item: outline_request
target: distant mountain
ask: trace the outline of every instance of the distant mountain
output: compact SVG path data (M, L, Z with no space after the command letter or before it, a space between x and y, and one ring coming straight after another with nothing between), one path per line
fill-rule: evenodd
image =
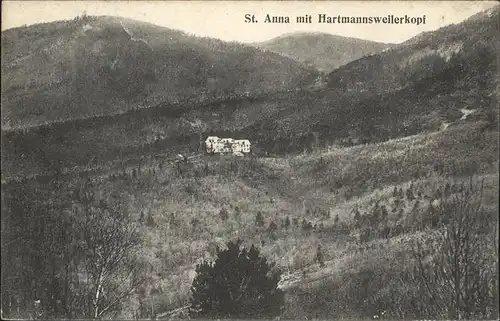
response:
M370 54L378 53L395 45L388 44L354 38L345 37L324 33L318 33L298 32L280 36L264 42L253 44L257 47L286 56L301 62L310 67L314 67L322 71L329 72L345 64Z
M476 14L460 24L453 24L432 32L426 32L419 35L382 53L359 59L339 68L329 75L329 87L353 91L367 91L380 93L397 90L411 85L428 78L441 77L444 82L456 82L460 80L445 77L458 77L464 80L461 86L470 87L471 83L485 84L489 79L493 80L498 79L498 72L496 66L499 36L499 18L500 6L496 5L492 9Z
M73 20L41 24L11 29L2 32L2 124L3 128L35 125L43 123L100 115L110 115L133 109L150 107L158 104L185 103L266 92L299 88L315 78L315 72L286 57L242 44L225 42L215 39L190 36L182 32L132 20L113 17L97 17L83 16Z

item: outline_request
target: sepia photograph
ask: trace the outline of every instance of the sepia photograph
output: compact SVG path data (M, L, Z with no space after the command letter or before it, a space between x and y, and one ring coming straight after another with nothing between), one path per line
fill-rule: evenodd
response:
M1 2L1 320L339 320L499 320L498 252L499 192L500 3L490 1L9 1Z

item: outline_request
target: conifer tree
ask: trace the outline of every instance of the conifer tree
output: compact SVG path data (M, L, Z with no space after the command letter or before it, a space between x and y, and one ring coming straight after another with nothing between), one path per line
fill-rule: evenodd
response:
M273 271L274 263L268 263L265 257L261 256L260 252L253 244L248 250L241 247L241 240L227 243L227 249L223 250L217 249L217 257L214 263L203 262L196 267L197 275L193 281L191 289L192 295L190 309L190 316L197 318L260 318L278 316L284 301L283 293L278 287L280 276L279 272Z
M145 218L144 211L141 210L139 219L139 223L142 225L144 224L145 220Z
M258 210L256 217L256 224L259 228L260 227L264 226L264 219L262 213L259 211Z
M321 247L322 246L318 245L316 255L315 261L322 267L324 267L323 253L322 252Z
M406 196L409 201L413 201L414 197L412 187L411 185L407 190L406 192Z
M290 220L288 216L287 216L285 220L284 226L287 230L290 226Z
M219 212L219 214L220 218L224 221L228 219L229 217L229 215L226 209L224 208L222 208Z
M388 216L388 212L385 206L382 206L381 209L381 217L380 217L382 224L386 225L387 224Z
M444 196L447 197L451 194L451 187L449 183L447 183L444 189Z
M353 217L355 225L355 226L359 228L361 225L361 215L358 209L355 209L354 212L354 219Z
M152 215L152 212L150 208L148 212L147 223L146 221L147 225L147 226L152 227L154 227L156 225Z

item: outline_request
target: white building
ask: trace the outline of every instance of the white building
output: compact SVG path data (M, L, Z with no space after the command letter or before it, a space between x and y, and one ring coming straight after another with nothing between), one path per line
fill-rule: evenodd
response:
M234 140L232 146L233 153L234 152L249 153L250 151L250 141L248 140Z
M231 138L222 138L220 139L222 146L222 148L220 152L225 153L230 153L234 150L232 148L235 140Z
M239 153L237 154L245 153L249 153L251 150L251 145L249 140L236 140L232 138L220 138L216 136L209 136L205 141L206 149L207 153L211 154L224 153Z
M206 149L207 153L213 154L214 153L220 153L222 148L222 144L220 138L216 136L208 136L206 140L205 141Z

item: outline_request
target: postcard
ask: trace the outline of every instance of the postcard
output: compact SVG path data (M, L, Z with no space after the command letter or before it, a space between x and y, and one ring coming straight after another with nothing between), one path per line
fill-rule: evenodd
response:
M498 55L500 4L490 1L2 1L1 120L2 231L1 236L1 319L232 320L331 320L498 319L499 99Z

